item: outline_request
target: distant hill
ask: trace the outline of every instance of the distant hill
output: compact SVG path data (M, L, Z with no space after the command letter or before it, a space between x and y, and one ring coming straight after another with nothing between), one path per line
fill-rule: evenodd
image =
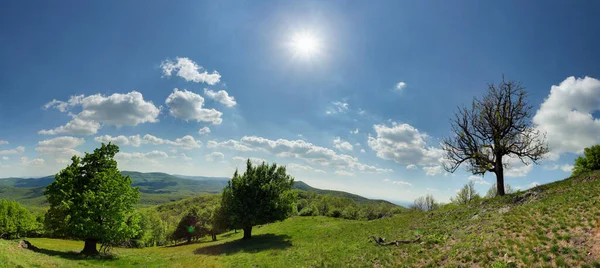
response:
M139 187L141 195L139 206L144 207L162 204L200 195L221 193L230 178L220 177L188 176L180 175L172 175L164 173L156 172L145 173L132 171L121 171L123 175L130 176L133 186ZM40 178L10 178L0 179L0 197L8 199L16 200L28 207L40 207L48 205L46 199L43 195L44 188L54 180L54 176L48 176ZM390 202L381 200L373 200L357 195L341 191L327 190L314 188L301 181L295 181L293 188L317 193L349 198L360 204L365 204L374 202L378 203L382 202L391 204Z

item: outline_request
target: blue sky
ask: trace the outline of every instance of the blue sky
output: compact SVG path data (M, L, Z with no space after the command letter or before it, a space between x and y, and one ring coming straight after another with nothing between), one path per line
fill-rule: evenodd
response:
M102 141L112 140L120 145L119 165L122 170L155 171L191 175L230 176L243 158L250 157L286 165L293 176L316 187L343 190L367 196L407 202L428 192L444 202L471 178L482 195L495 180L493 173L477 179L463 170L447 175L439 166L439 140L450 135L449 119L456 108L485 93L488 83L498 83L503 73L506 78L523 82L535 111L534 124L547 133L551 154L538 166L515 165L507 174L507 183L520 188L565 178L577 154L585 147L600 143L600 121L596 120L600 106L600 59L599 46L600 18L593 12L600 7L593 1L551 2L493 1L375 1L227 1L107 1L92 3L86 1L36 2L23 1L0 3L0 177L20 176L31 177L53 174L66 166L70 155L91 151ZM296 45L298 36L309 36L313 49L304 55Z

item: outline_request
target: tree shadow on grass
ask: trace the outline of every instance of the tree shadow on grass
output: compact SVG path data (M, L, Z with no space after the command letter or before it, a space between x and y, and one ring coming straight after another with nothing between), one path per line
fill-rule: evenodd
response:
M114 255L110 254L103 254L92 256L80 254L79 252L75 251L60 251L42 248L38 248L32 251L50 256L58 257L71 260L86 260L90 259L103 260L109 261L118 259Z
M248 240L244 240L240 239L220 244L199 248L194 251L195 254L208 255L228 255L243 252L256 253L264 250L275 249L283 249L293 246L290 241L290 236L286 235L263 234L253 236Z

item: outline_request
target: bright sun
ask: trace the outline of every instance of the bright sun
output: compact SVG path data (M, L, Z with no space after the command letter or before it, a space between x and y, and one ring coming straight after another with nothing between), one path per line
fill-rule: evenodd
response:
M313 35L309 32L299 32L292 37L291 46L295 54L296 55L302 57L309 57L313 56L319 52L319 40Z

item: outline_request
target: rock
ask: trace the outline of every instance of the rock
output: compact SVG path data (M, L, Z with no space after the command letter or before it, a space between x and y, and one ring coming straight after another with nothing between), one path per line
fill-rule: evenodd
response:
M18 247L35 251L39 249L38 248L31 244L29 241L25 240L21 240L19 243Z
M505 206L507 207L500 208L498 211L499 214L503 214L509 211L510 209L510 207L509 206Z
M473 216L472 219L473 220L479 219L479 215L477 214Z

